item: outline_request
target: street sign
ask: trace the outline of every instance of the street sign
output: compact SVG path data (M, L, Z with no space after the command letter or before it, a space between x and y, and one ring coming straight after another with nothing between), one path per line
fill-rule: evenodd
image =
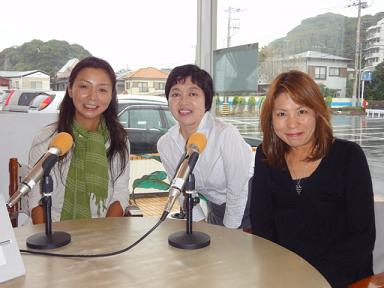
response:
M363 71L362 75L362 79L360 80L365 81L372 81L372 71Z

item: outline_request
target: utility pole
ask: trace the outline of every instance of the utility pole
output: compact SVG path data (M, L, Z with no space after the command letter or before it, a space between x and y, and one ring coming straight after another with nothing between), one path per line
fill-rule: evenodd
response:
M359 97L358 92L360 87L360 74L361 58L360 60L361 54L360 52L361 48L360 36L361 16L361 9L363 9L367 7L367 2L359 0L358 0L351 3L353 4L348 5L348 7L355 6L357 6L358 10L357 24L356 33L355 54L354 74L354 78L352 96L352 106L356 106L357 102L357 98Z
M232 13L242 12L242 9L230 7L224 11L228 13L227 30L227 47L228 49L231 45L231 30L239 29L240 28L237 22L237 25L232 23L232 20L240 20L232 18Z

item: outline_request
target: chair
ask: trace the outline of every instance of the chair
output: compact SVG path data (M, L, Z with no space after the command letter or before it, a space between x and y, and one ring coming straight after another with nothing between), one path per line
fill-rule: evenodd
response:
M20 166L20 165L17 160L17 158L10 158L9 161L9 195L10 197L17 191L19 182L18 177L18 170ZM8 208L9 217L10 217L13 228L18 226L18 217L19 207L20 203L15 204L12 208Z
M377 274L365 278L355 282L349 285L348 288L373 288L384 287L384 272Z

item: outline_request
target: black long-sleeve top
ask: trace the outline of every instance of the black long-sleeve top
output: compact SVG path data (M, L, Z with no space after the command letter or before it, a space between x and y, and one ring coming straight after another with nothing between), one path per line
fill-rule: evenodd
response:
M315 171L308 177L301 180L302 192L298 194L288 169L278 169L270 167L266 162L261 147L257 149L252 187L251 206L251 217L252 233L270 240L298 254L314 266L329 282L334 287L345 287L350 283L373 274L372 267L372 255L375 239L375 228L373 191L371 178L366 158L363 151L358 144L345 140L335 139L327 156L323 158Z

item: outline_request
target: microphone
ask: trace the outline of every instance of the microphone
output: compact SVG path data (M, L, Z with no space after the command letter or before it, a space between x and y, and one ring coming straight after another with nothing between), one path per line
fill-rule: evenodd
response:
M68 133L64 132L60 132L53 138L49 146L48 150L39 160L32 168L29 172L25 177L20 185L18 190L11 196L7 203L7 208L12 208L19 200L22 197L29 193L40 179L42 178L45 171L49 171L58 160L60 155L61 156L65 155L71 148L73 144L72 136Z
M207 140L204 134L199 132L194 132L189 138L187 144L187 151L183 156L179 164L175 175L168 190L169 196L162 215L160 219L162 221L164 221L171 210L176 200L184 188L186 181L193 170L199 157L200 153L202 153L207 143Z

